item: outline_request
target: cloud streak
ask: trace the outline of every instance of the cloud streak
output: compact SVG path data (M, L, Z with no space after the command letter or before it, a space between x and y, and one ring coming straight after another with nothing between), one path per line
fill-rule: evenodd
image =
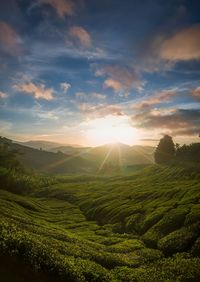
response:
M21 39L11 25L3 21L1 21L0 24L0 51L1 51L6 54L13 56L16 56L20 54L21 52Z
M84 114L86 118L90 119L97 118L105 117L110 115L115 116L123 116L124 114L121 107L118 105L107 105L103 104L97 105L93 105L89 103L82 103L78 105L78 109L80 110L82 114Z
M22 92L31 95L36 99L42 99L47 100L49 101L54 99L53 94L54 90L51 88L46 88L44 84L40 84L38 85L32 82L26 82L28 83L17 84L19 85L14 85L14 90L15 88L18 92Z
M4 99L8 98L9 95L7 93L3 92L0 91L0 99Z
M142 128L148 130L160 130L160 133L168 133L174 136L191 135L195 135L199 134L200 130L200 110L196 109L175 109L173 110L168 110L164 111L156 110L152 110L148 111L132 116L132 122L135 127Z
M172 97L176 95L177 94L173 91L169 90L167 91L162 91L162 92L152 96L149 98L143 101L136 103L131 106L132 109L141 110L145 110L159 104L169 101Z
M123 66L113 65L108 65L96 70L95 74L97 75L95 76L106 76L108 77L104 82L103 86L106 88L112 88L116 93L121 92L125 92L129 91L134 88L140 91L143 89L143 85L135 71L131 68Z
M200 86L198 87L196 87L192 92L192 96L199 100L200 100Z
M75 13L75 5L74 1L70 0L39 0L39 3L42 4L46 4L51 6L56 12L59 17L63 19L66 16L73 16Z

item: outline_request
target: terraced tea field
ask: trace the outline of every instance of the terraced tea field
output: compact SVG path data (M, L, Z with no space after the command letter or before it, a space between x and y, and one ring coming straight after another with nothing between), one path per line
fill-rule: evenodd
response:
M0 270L3 274L4 280L13 275L13 281L26 281L26 272L33 271L29 281L37 281L191 281L199 281L200 271L200 173L183 168L152 166L125 177L100 177L76 176L59 178L51 184L42 186L24 195L15 194L1 187L0 194L0 231L1 265ZM13 273L5 271L4 261L9 259L15 266ZM21 280L16 278L16 273L21 274Z

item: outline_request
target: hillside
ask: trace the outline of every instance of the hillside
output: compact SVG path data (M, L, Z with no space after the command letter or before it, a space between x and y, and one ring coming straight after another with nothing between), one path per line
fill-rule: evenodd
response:
M125 177L117 177L67 176L55 179L52 183L36 185L24 196L11 193L2 186L0 192L0 209L1 215L0 239L1 259L10 254L15 254L14 258L20 264L39 269L39 281L88 281L153 281L199 281L200 272L200 172L198 168L158 166L155 165ZM14 272L21 273L25 268L21 267ZM12 274L7 269L7 273ZM15 192L20 193L19 189Z
M30 147L36 149L40 149L44 150L49 151L53 148L57 147L62 146L62 144L55 142L47 141L37 140L33 140L35 141L29 140L31 141L21 142L14 142L24 146Z
M83 156L86 158L90 160L95 160L103 169L103 165L112 165L118 167L127 167L133 165L146 164L150 164L154 163L154 160L153 155L154 149L153 147L137 146L131 146L119 143L115 143L113 144L105 144L105 145L93 148L87 153Z
M146 146L130 146L118 143L110 144L92 148L88 147L80 147L66 146L52 147L48 151L41 149L42 144L41 141L33 141L35 146L37 145L40 149L31 148L32 141L25 143L30 146L25 146L9 139L5 138L0 138L0 144L5 143L9 144L10 150L18 150L18 158L22 165L28 169L46 173L58 173L62 174L69 173L103 173L107 174L126 173L135 169L135 166L140 165L148 165L154 163L153 156L154 148ZM55 145L54 143L48 142L43 144L51 146Z
M29 170L33 170L37 172L46 173L58 173L62 174L65 173L90 172L94 169L94 165L93 165L88 161L84 159L78 155L74 156L60 152L55 153L36 149L26 146L15 143L11 140L5 138L1 138L0 143L4 143L8 144L11 150L17 150L17 155L19 160L25 168Z

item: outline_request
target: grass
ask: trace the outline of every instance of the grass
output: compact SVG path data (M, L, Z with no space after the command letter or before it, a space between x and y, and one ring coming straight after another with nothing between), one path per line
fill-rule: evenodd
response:
M154 165L123 177L77 176L58 177L51 179L41 177L23 176L16 172L0 172L5 184L0 187L0 243L1 257L7 255L24 263L18 268L19 272L30 265L38 273L42 272L49 276L49 282L53 276L55 281L199 281L200 269L200 175L198 171L192 174L190 168L159 166ZM21 190L25 186L30 188ZM46 281L42 277L39 281ZM22 183L29 183L28 186Z

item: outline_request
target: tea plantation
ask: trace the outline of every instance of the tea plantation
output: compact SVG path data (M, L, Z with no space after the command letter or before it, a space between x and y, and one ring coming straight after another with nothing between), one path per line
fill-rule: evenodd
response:
M198 170L190 167L153 165L126 176L65 176L52 178L35 176L25 176L21 173L5 169L1 171L0 208L0 270L2 281L100 281L199 281L200 273L200 174Z

